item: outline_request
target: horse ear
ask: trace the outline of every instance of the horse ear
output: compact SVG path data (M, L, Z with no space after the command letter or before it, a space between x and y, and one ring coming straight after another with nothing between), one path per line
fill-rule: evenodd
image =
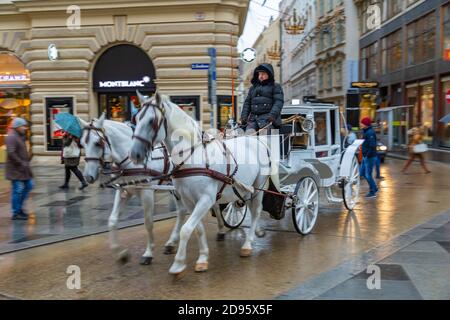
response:
M103 128L104 121L106 118L106 114L107 113L103 112L99 119L97 121L97 127L99 128Z
M79 117L78 116L78 120L79 122L81 127L84 128L88 126L89 124L81 118Z
M162 98L159 92L157 90L155 93L155 102L157 106L161 106Z
M136 93L138 97L140 103L141 105L148 99L146 99L147 97L140 93L139 90L136 90Z

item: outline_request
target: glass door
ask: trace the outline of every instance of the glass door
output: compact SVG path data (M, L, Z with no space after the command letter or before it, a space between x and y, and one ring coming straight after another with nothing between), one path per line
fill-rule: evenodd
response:
M132 99L132 95L126 93L124 94L100 94L99 99L100 113L106 112L107 119L120 122L130 121L131 117L131 111L133 102Z

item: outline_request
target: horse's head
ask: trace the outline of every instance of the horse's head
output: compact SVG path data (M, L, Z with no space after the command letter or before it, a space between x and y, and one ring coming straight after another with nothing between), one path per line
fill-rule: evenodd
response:
M130 153L130 159L136 163L143 163L146 158L146 154L153 149L153 146L163 142L167 134L167 126L165 108L160 95L157 92L154 97L150 98L144 96L138 92L137 93L141 103L141 107L139 112L136 116L136 126L133 137L133 141Z
M104 112L99 119L93 121L89 124L83 121L82 123L83 130L83 134L80 142L84 148L86 153L85 161L87 162L84 170L84 175L88 183L93 183L98 179L100 166L106 162L110 162L111 154L111 147L104 130L104 125L105 115Z

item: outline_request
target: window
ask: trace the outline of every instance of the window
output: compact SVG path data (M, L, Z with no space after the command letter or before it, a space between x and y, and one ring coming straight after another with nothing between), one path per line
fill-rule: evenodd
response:
M387 7L387 18L388 20L398 14L402 11L402 5L404 1L405 0L384 0L385 4Z
M200 119L200 97L198 96L171 96L170 98L172 102L176 104L192 118L197 121L201 120Z
M443 54L444 60L449 61L450 61L450 4L443 7L443 42L442 46L444 51Z
M439 131L441 132L440 137L440 145L444 147L450 148L450 124L447 124L439 123L443 128L443 129ZM450 114L450 103L445 98L448 91L450 91L450 82L448 81L443 83L443 87L444 93L443 91L442 97L444 100L443 108L444 107L442 115L445 115Z
M315 113L315 145L318 146L328 145L327 132L327 113L325 112L319 112Z
M333 85L333 80L332 69L332 65L330 65L332 64L328 65L327 70L327 84L326 89L332 89Z
M324 86L324 72L323 67L320 67L318 70L318 76L319 80L318 87L319 85L319 90L323 90Z
M382 69L383 73L393 72L398 70L402 68L402 59L403 55L402 40L402 31L400 28L399 30L382 39Z
M342 87L343 83L342 82L342 61L340 61L336 63L335 72L335 86L338 87Z
M408 44L407 61L408 65L413 65L435 59L436 20L435 14L433 11L432 13L412 23L407 26Z

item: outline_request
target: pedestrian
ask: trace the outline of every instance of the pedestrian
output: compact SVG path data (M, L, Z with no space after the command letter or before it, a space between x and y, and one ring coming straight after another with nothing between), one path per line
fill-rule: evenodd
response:
M423 142L423 134L422 130L419 126L412 128L409 132L409 143L408 147L409 157L402 170L402 173L406 173L407 170L416 157L419 158L421 165L427 175L432 172L427 168L425 161L424 154L427 150L427 146Z
M284 102L284 96L282 86L275 82L274 70L271 64L265 63L255 68L251 86L247 97L245 101L241 115L240 122L242 125L246 126L246 130L253 130L258 131L263 128L269 130L272 128L280 128L282 123L281 120L281 112Z
M28 197L29 194L33 187L32 174L30 163L30 157L26 145L26 133L28 129L28 122L22 118L15 118L12 122L6 138L7 158L5 169L5 173L6 179L12 182L11 198L12 214L12 220L28 220L28 214L23 210L23 206Z
M61 163L65 165L65 181L63 185L58 188L64 189L68 189L71 175L71 172L73 172L81 182L81 186L78 190L82 190L88 186L88 185L78 167L80 161L81 153L81 148L80 143L78 138L72 135L67 132L64 132L63 137L63 146Z
M372 122L369 117L366 117L361 120L361 126L363 129L363 136L364 142L362 145L363 162L364 170L364 176L367 181L371 190L366 194L366 198L375 198L378 191L378 188L373 178L373 169L376 163L377 159L377 139L376 134L371 124Z
M354 131L353 133L353 128L351 124L347 124L347 127L348 133L345 140L345 148L346 148L351 145L356 141L357 137L355 133Z

